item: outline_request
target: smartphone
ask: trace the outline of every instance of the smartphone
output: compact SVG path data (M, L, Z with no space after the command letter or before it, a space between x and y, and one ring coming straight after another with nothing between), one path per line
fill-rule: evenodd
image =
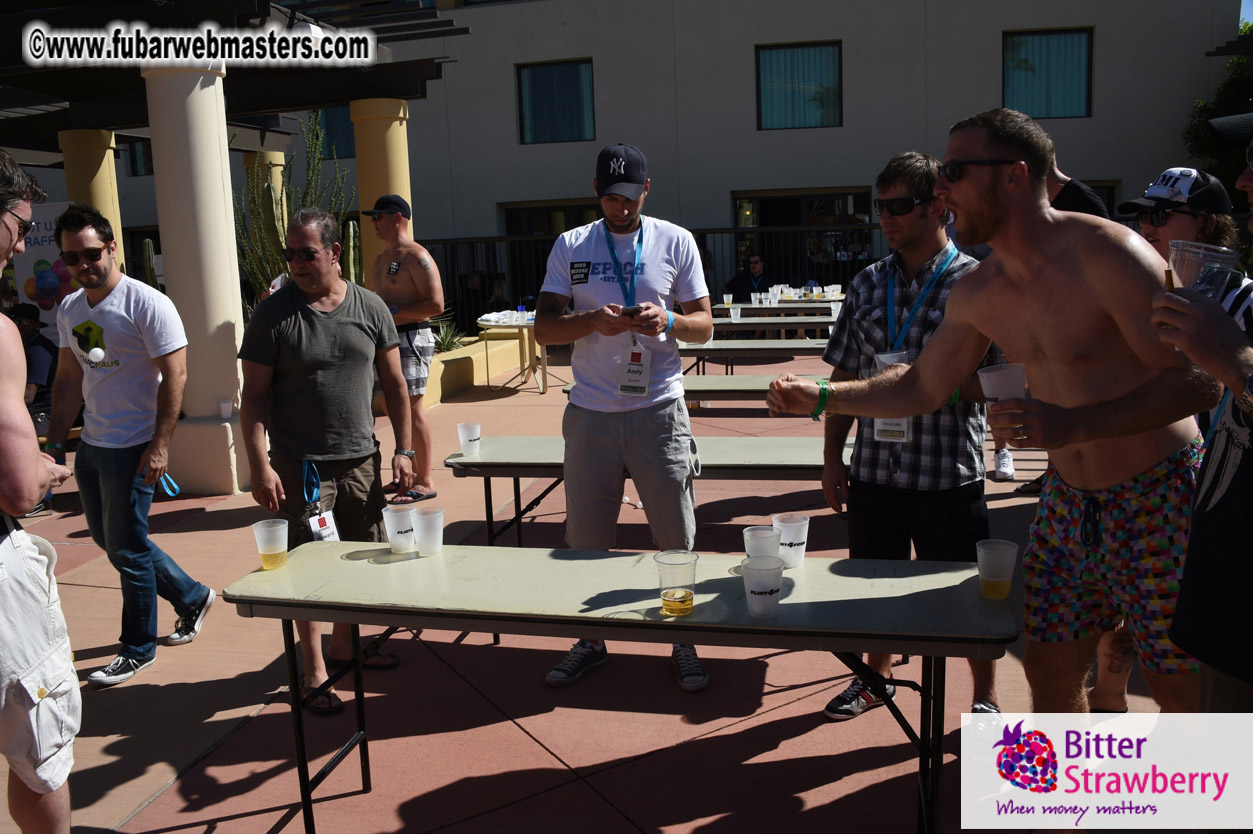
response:
M633 317L643 311L643 307L638 305L634 306L626 307L620 312L624 316Z

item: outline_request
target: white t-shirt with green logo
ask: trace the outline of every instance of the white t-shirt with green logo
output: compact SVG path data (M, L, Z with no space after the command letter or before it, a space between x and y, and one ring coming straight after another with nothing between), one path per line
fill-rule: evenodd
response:
M66 297L58 310L57 325L61 343L72 351L83 370L84 423L81 439L93 445L110 448L124 448L149 442L154 436L157 398L161 375L154 360L188 345L183 326L174 304L163 293L124 275L116 287L94 308L90 306L83 288ZM89 359L88 353L98 346L105 354L98 363Z

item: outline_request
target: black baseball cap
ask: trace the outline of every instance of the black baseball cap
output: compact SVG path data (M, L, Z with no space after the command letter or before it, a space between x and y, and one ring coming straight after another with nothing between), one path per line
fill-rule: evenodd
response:
M648 178L646 157L641 150L632 145L622 143L606 147L599 153L596 170L597 193L600 198L612 194L620 195L630 200L636 200L643 194Z
M371 210L362 211L361 213L368 216L375 216L398 213L407 219L411 219L411 208L407 201L401 196L394 194L390 194L379 197Z
M1226 137L1240 140L1246 143L1253 139L1253 113L1235 115L1222 117L1209 120L1210 125L1218 132Z
M41 320L39 308L36 305L28 303L19 303L12 307L10 314L13 320L24 319L34 322L42 328L47 325Z
M1118 204L1118 214L1132 214L1159 209L1174 209L1184 206L1212 214L1232 214L1232 202L1226 190L1218 179L1206 172L1194 168L1178 167L1167 169L1146 189L1144 196Z

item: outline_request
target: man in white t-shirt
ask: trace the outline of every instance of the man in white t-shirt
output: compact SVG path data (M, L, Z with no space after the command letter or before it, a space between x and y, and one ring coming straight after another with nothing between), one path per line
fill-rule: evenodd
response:
M110 221L89 205L73 204L58 218L55 231L62 258L81 287L62 301L56 321L62 346L53 391L52 419L47 450L64 457L66 435L81 404L85 403L83 429L73 469L90 534L120 574L123 603L120 653L110 664L90 675L90 682L104 687L125 681L154 662L157 639L157 596L167 599L180 617L166 642L172 646L192 642L216 596L211 589L191 578L148 537L148 514L156 485L167 472L169 443L179 414L187 372L184 328L173 303L162 293L122 274L116 261L116 244Z
M678 340L702 343L712 336L712 317L699 249L687 229L640 214L650 186L645 155L633 145L617 144L601 150L593 183L605 218L562 234L553 247L537 305L535 336L541 345L573 343L572 368L576 383L563 419L565 446L566 541L574 549L606 549L613 547L626 470L630 472L642 502L654 537L661 549L692 550L695 532L691 429L685 408ZM566 686L608 659L603 641L580 640L545 679L552 686ZM709 680L692 645L674 645L672 653L681 689L699 692Z

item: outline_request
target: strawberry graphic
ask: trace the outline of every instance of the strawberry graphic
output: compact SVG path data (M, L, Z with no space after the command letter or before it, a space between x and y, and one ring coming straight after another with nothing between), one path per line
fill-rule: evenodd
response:
M996 760L997 770L1001 777L1019 788L1036 793L1047 793L1056 790L1058 765L1053 743L1044 733L1033 730L1023 733L1021 720L1013 729L1004 728L1002 739L992 746L1003 747Z

